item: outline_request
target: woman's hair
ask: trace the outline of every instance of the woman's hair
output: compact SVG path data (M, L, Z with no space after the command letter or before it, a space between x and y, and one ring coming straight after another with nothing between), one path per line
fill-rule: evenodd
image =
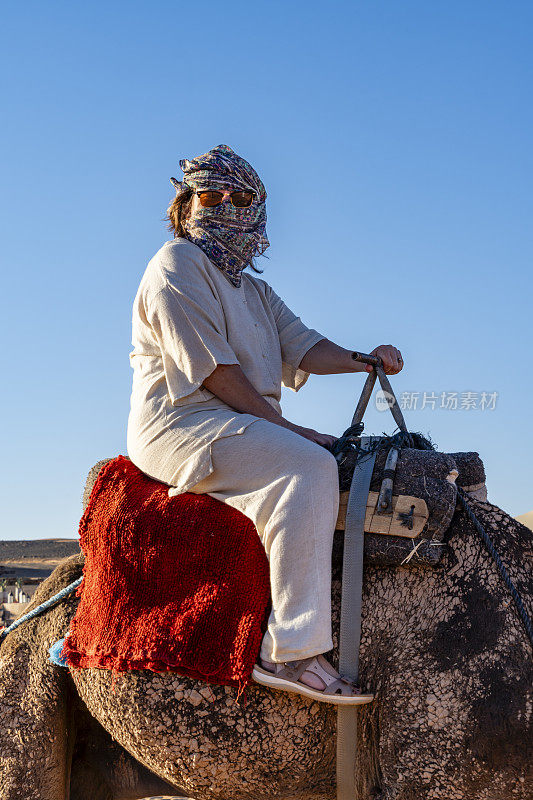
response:
M191 203L193 196L193 190L187 190L174 198L167 210L167 214L164 220L168 222L167 228L174 233L174 237L180 237L187 238L187 234L182 225L183 221L190 215Z
M174 198L167 210L167 213L163 220L168 222L167 228L174 233L174 238L178 237L187 238L187 232L183 227L183 223L190 214L193 195L193 190L187 190ZM252 259L250 265L253 271L259 274L263 273L263 270L257 268L254 263L254 259Z

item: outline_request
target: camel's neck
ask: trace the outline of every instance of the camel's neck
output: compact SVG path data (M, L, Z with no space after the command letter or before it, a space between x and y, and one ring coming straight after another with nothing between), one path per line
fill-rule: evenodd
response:
M510 615L522 627L511 596L495 563L472 524L463 512L457 512L447 533L445 551L440 563L434 568L417 566L385 567L365 566L361 650L361 663L366 657L378 659L380 650L395 650L405 644L429 658L431 651L443 667L477 652L499 637L504 620ZM487 503L473 503L472 507L495 544L516 586L523 591L530 580L529 566L523 555L528 546L528 530L498 508ZM334 629L338 632L340 605L340 566L338 562L334 566L333 601ZM524 628L518 635L527 636Z

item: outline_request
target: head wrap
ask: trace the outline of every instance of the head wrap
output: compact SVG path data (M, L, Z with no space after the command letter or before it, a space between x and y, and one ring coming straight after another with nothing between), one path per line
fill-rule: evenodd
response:
M269 244L266 234L266 190L257 173L249 163L234 152L229 146L223 144L191 160L183 159L179 162L184 174L183 182L170 178L178 195L191 189L199 191L208 189L219 190L250 190L255 193L251 206L247 208L236 208L227 199L213 208L199 207L195 213L182 224L189 239L200 247L214 264L223 272L231 283L238 288L241 284L242 270L249 265L253 257L264 253Z

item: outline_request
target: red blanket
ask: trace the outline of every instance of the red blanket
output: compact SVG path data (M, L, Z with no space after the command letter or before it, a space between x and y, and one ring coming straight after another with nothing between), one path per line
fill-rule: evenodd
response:
M72 667L94 667L127 670L173 671L210 682L242 687L249 682L266 626L270 603L269 569L266 555L253 523L240 512L207 495L188 493L169 498L167 485L147 477L128 459L120 454L101 469L79 526L81 548L85 555L84 578L76 594L81 598L62 652Z

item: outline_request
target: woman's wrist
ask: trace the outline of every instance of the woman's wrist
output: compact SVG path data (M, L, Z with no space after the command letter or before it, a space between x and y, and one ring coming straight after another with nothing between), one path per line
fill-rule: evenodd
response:
M362 362L355 359L355 356L359 355L359 351L351 351L350 354L351 370L349 371L356 372L361 372L365 370L366 364Z
M269 421L273 422L273 423L290 430L294 432L296 427L295 425L282 416L283 415L278 414L277 416L272 417Z

